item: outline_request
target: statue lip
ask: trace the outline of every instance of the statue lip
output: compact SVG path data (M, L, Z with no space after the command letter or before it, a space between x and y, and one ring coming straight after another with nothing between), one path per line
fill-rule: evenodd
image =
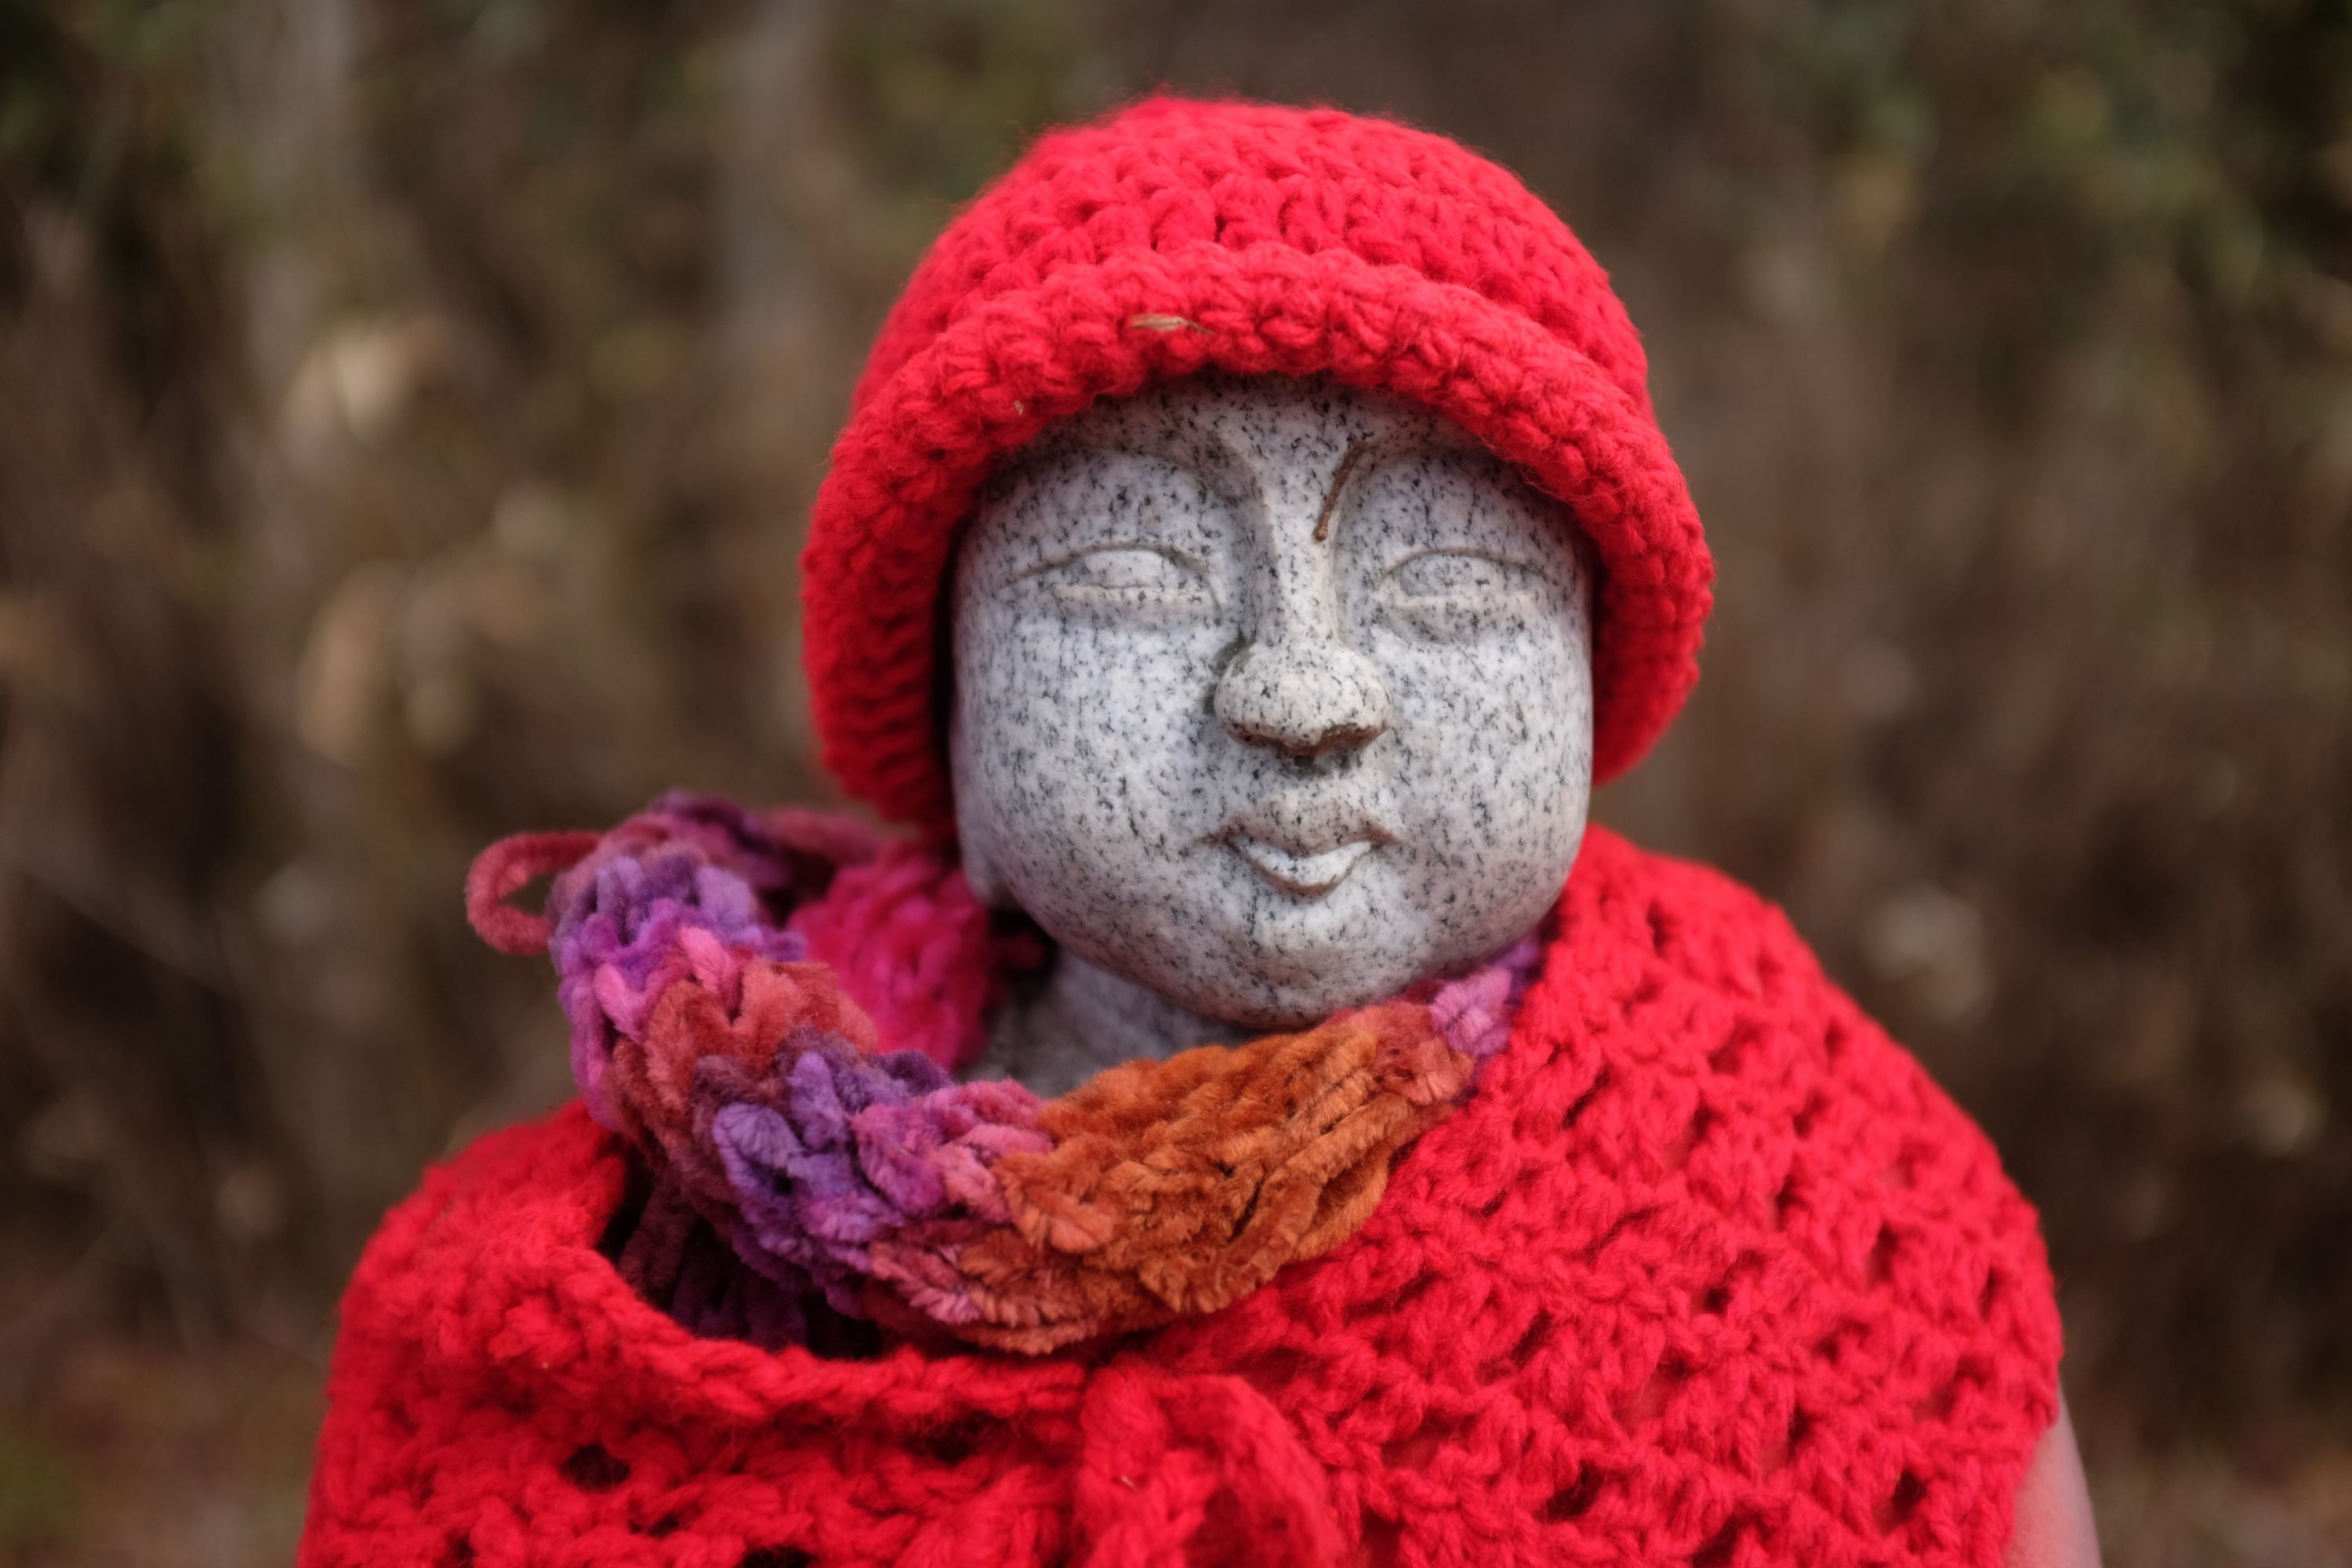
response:
M1370 836L1356 837L1315 854L1298 852L1244 833L1228 834L1223 842L1262 879L1283 892L1300 898L1319 898L1339 886L1362 858L1377 847L1378 841Z
M1287 792L1231 814L1211 837L1230 850L1271 887L1296 899L1313 900L1337 888L1371 851L1396 839L1368 805L1344 796Z

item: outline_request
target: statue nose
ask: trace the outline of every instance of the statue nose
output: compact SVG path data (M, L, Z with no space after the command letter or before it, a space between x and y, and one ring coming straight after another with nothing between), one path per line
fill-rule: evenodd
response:
M1370 660L1338 640L1284 638L1270 644L1252 644L1231 663L1214 689L1213 711L1229 734L1246 743L1272 746L1302 758L1363 747L1385 732L1391 721L1386 684Z

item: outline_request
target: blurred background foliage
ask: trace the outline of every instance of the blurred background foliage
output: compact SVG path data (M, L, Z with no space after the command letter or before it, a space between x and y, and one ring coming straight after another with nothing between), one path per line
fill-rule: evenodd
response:
M793 562L804 510L866 341L925 240L1035 130L1162 83L1396 112L1492 152L1570 216L1644 324L1660 404L1718 549L1722 590L1700 694L1675 734L1601 810L1649 842L1715 860L1785 902L1829 963L1981 1119L2045 1216L2072 1334L2067 1375L2114 1563L2343 1563L2352 1552L2352 14L2341 0L1655 1L894 0L0 0L0 1562L186 1564L285 1561L298 1526L333 1292L371 1223L432 1157L564 1092L562 1037L545 976L473 942L455 896L470 853L508 830L608 821L673 782L771 798L821 795L797 674Z

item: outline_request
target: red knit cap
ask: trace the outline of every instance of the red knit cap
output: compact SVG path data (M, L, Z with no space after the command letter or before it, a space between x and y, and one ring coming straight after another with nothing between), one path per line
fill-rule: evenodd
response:
M1339 110L1153 99L1087 127L1050 133L953 221L927 254L879 333L817 500L803 562L806 662L826 762L845 787L893 818L940 832L953 825L940 702L940 596L956 534L994 459L1097 400L1212 366L1238 374L1323 374L1442 413L1565 503L1597 551L1595 773L1603 780L1633 765L1664 727L1691 687L1713 574L1697 514L1651 410L1638 337L1601 268L1564 224L1507 172L1440 136Z

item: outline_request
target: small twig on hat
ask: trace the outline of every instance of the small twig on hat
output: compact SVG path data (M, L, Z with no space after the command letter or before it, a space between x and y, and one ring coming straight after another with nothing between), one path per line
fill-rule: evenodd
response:
M1188 330L1205 334L1211 330L1194 321L1181 316L1164 314L1140 313L1129 318L1127 326L1162 332Z

